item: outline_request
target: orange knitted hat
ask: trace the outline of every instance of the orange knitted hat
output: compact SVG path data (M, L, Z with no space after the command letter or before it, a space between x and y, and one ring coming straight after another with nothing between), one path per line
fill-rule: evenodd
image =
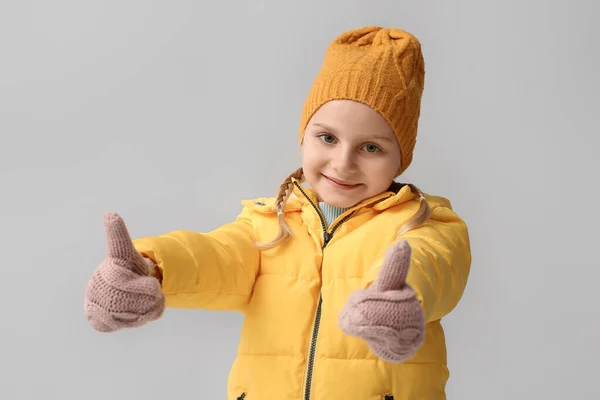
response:
M416 140L422 93L424 88L424 62L419 40L411 34L400 29L371 26L345 32L334 39L327 49L322 66L309 92L302 112L299 137L301 143L308 122L316 110L328 101L340 99L345 99L364 103L380 113L392 128L397 138L402 159L401 174L411 164Z

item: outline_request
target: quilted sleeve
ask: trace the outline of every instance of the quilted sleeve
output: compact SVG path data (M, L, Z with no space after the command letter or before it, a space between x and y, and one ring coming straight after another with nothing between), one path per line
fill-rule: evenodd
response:
M167 308L200 308L214 310L231 310L244 312L251 297L260 262L260 254L253 243L254 236L250 209L244 207L234 221L207 233L201 233L184 230L177 230L158 236L140 238L133 241L136 250L157 264L162 274L162 289L165 295Z
M407 278L407 282L414 291L421 304L426 322L437 320L448 314L456 307L464 292L470 271L471 261L470 241L467 227L464 221L448 206L438 206L432 209L430 219L424 224L417 228L398 236L397 240L406 240L412 248L411 265ZM368 273L366 285L370 285L374 280L381 266L383 259L383 254L373 265Z

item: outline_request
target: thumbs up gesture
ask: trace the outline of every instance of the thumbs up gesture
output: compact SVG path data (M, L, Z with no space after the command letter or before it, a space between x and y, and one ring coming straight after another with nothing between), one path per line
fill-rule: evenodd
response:
M382 359L389 362L400 363L413 356L424 341L424 318L420 304L411 287L406 283L406 279L410 265L411 255L411 249L407 241L400 241L393 244L387 252L379 274L373 283L366 289L357 290L350 295L339 315L339 326L346 334L362 338L376 355Z
M150 268L147 260L135 250L124 222L120 216L114 213L109 213L104 216L104 223L107 239L107 255L94 272L86 287L84 303L84 309L86 317L93 328L102 332L110 332L122 328L140 326L161 316L165 307L165 301L159 280L150 275Z

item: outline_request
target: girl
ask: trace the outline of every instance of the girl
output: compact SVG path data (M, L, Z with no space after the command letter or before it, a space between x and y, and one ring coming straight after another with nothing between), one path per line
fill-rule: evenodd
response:
M444 400L448 376L444 333L440 320L454 309L462 295L469 275L471 259L467 227L445 198L425 194L412 185L394 182L412 162L424 81L424 64L419 40L403 30L367 27L343 33L330 44L320 71L308 95L301 117L300 136L303 166L284 180L276 197L242 201L243 208L235 220L209 233L178 231L132 241L122 219L113 212L105 216L109 253L93 274L86 291L85 310L90 325L101 332L139 326L161 317L165 306L239 311L245 314L238 354L229 375L228 399L265 400L277 399L316 400L347 399Z

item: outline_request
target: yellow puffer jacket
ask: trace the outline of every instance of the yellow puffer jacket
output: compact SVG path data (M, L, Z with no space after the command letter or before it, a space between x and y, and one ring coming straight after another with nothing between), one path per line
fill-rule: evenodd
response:
M362 202L338 217L325 234L315 194L294 181L295 189L285 208L285 217L293 231L293 237L278 247L261 253L253 245L253 241L269 241L277 234L278 224L273 197L241 202L244 206L236 220L208 233L176 231L160 236L137 239L133 242L138 250L155 261L163 271L163 287L168 307L237 310L245 315L237 357L231 369L226 399L263 400L339 400L440 400L445 399L445 387L448 377L444 332L439 320L456 306L463 293L469 273L471 260L467 226L451 209L449 202L444 198L425 195L432 210L430 222L397 238L396 232L419 208L418 198L407 185L396 192L387 192ZM424 344L413 358L401 364L389 364L377 358L362 339L345 335L337 325L338 315L350 293L357 289L367 287L376 277L384 255L391 242L406 238L412 247L412 265L407 279L421 302L427 323Z

